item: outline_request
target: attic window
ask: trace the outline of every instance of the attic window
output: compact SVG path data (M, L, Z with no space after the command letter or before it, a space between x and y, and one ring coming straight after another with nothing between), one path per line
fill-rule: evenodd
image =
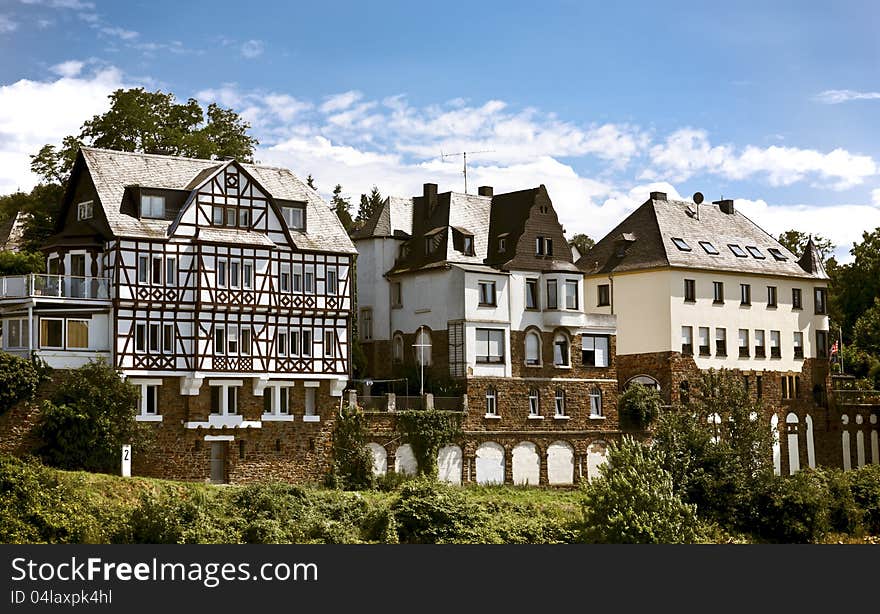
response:
M93 201L86 201L78 204L77 207L77 220L82 220L91 219L93 216Z
M783 255L779 249L775 248L768 248L768 252L778 261L786 261L787 257Z
M715 246L711 242L707 241L700 241L699 244L704 250L708 254L713 255L717 255L720 253Z
M504 238L499 238L498 241L498 253L502 253L506 251L506 239Z
M297 207L282 207L282 214L285 222L290 229L295 229L300 230L304 229L305 212L303 208Z
M473 236L463 235L462 250L463 254L471 256L474 255L474 240Z
M753 257L757 259L765 259L764 255L757 247L753 246L747 246L746 248Z
M153 218L160 219L165 217L165 196L145 195L141 195L141 218Z
M675 245L679 250L684 251L691 251L691 248L683 238L677 238L673 237L672 240Z
M737 244L727 244L732 253L737 257L742 258L746 258L747 256L746 252Z

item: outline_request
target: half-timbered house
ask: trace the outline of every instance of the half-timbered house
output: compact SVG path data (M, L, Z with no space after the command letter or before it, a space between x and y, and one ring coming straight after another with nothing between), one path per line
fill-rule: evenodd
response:
M289 170L228 160L201 160L83 148L76 159L54 237L45 248L48 274L4 278L0 289L5 351L39 355L55 368L72 368L102 356L142 391L138 420L153 423L156 444L135 455L135 469L145 474L176 478L244 481L258 478L313 479L320 476L329 461L329 430L349 375L352 243L328 205Z

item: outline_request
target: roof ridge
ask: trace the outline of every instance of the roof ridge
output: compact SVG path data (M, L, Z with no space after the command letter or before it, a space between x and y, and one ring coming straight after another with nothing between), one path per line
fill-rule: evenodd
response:
M104 152L121 155L141 157L191 161L215 164L222 164L227 162L234 161L243 166L248 166L256 168L285 171L294 174L290 169L282 166L247 162L234 158L225 160L220 158L197 158L186 156L181 156L166 154L160 154L141 152L135 152L82 145L80 148L87 151Z

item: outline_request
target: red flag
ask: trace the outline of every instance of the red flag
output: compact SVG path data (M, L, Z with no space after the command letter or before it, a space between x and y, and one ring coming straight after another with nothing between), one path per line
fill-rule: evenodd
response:
M830 355L832 356L838 353L838 341L835 341L832 346L830 351Z

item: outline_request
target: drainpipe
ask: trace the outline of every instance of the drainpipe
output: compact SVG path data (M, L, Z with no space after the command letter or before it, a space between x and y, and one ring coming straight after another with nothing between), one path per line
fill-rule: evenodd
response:
M609 273L608 277L610 284L609 292L610 296L610 302L611 314L614 315L614 284L613 273Z

